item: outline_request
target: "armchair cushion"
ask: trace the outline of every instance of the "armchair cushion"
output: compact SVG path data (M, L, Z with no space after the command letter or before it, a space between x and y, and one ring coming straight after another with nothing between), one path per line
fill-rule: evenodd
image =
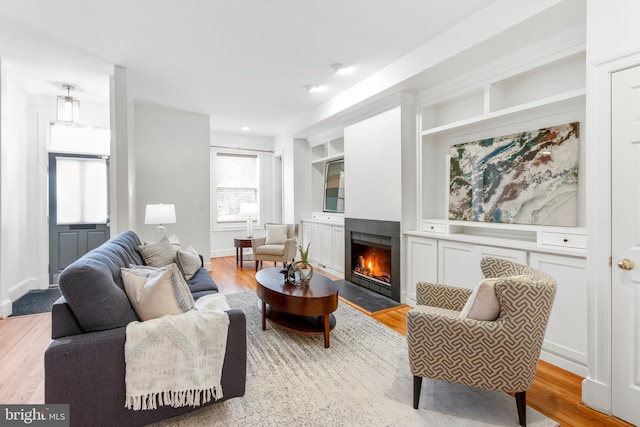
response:
M284 244L287 239L288 229L288 225L284 224L268 224L265 226L266 230L266 236L265 245L280 245Z
M285 253L285 247L284 243L280 244L268 244L260 246L255 250L255 255L262 255L277 256L282 257Z

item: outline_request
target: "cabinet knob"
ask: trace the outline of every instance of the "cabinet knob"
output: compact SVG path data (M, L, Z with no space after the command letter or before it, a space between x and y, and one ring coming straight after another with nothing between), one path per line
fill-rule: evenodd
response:
M617 263L617 264L620 269L626 270L630 270L634 269L635 265L635 263L631 260L627 258L624 258Z
M566 238L564 238L563 241L564 243L568 243L568 239Z

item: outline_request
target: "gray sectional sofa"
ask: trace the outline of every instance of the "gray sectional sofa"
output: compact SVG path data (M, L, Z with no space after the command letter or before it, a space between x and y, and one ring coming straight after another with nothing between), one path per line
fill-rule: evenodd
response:
M124 349L126 325L132 321L139 320L126 295L119 268L134 264L143 265L143 260L138 250L140 239L133 231L126 231L83 256L65 269L60 275L59 286L63 296L52 307L52 341L45 353L45 403L65 403L70 405L70 426L136 426L143 425L191 411L193 407L170 408L165 406L154 410L135 411L125 408L125 368ZM232 309L227 311L230 321L222 377L224 397L216 402L244 395L246 376L246 319L242 310ZM187 282L195 300L204 295L217 292L217 287L206 269L202 268Z

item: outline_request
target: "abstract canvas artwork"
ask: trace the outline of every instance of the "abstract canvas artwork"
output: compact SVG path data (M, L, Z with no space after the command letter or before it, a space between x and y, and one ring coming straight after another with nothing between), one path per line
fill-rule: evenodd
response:
M579 122L574 122L557 126L465 143L452 146L450 150L449 219L487 222L567 226L575 226L577 222L579 147Z

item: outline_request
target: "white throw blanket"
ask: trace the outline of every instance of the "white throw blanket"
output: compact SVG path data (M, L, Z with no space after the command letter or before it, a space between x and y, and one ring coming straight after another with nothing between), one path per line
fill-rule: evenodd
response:
M197 406L223 397L221 382L222 370L225 354L229 321L227 314L220 310L228 307L221 294L201 297L196 304L196 309L179 315L170 315L142 322L132 322L127 325L125 347L126 381L126 407L135 410L155 409L159 406L167 405L172 407Z

